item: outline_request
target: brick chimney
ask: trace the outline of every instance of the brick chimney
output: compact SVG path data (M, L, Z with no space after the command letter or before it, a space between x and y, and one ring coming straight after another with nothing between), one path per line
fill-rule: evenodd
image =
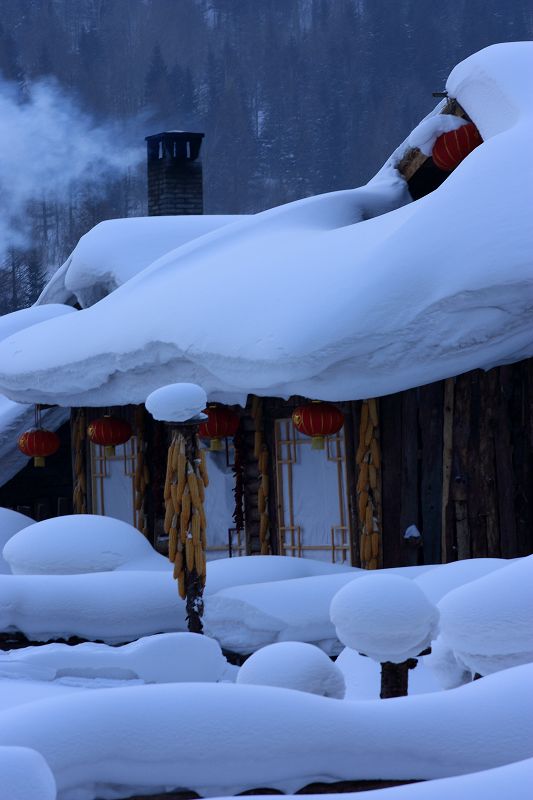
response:
M203 214L203 198L202 165L199 159L200 149L205 134L181 131L168 131L146 137L147 147L148 199L148 216Z

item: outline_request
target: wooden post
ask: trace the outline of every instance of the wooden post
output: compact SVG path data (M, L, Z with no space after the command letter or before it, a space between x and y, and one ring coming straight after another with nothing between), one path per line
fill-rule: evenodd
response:
M401 663L385 662L381 663L381 684L380 699L386 699L408 695L408 671L415 668L418 662L417 659L411 658Z
M184 562L187 619L189 632L203 633L202 617L204 612L203 592L205 583L205 573L202 577L198 571L197 557L194 558L192 566L187 556ZM185 453L188 465L194 465L199 462L198 433L198 424L180 426L182 434L185 440ZM189 530L187 538L194 536Z
M420 462L420 487L421 527L423 534L423 551L425 564L432 564L441 562L441 546L442 534L441 530L443 498L442 499L443 477L442 455L443 451L443 401L444 387L443 382L434 382L419 389L419 415L421 458Z
M445 563L452 560L452 551L453 543L450 539L448 522L451 515L451 501L450 496L453 450L453 425L455 378L449 378L444 383L443 419L442 462L442 504L441 527L441 560Z

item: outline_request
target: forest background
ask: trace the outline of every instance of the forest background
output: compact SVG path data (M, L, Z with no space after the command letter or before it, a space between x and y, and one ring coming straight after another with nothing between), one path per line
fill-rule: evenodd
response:
M530 0L0 0L0 279L0 315L33 303L48 275L58 268L83 234L102 219L146 214L144 136L166 129L186 129L206 132L203 149L205 213L252 213L305 196L352 187L365 183L436 102L431 92L442 90L450 69L468 55L492 43L533 38L533 5Z

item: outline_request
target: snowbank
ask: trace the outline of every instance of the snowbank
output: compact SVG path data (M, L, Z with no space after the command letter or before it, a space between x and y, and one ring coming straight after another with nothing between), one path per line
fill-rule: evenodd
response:
M202 384L210 398L242 403L247 394L286 396L296 394L330 401L384 395L471 370L519 360L533 354L530 324L533 295L531 260L533 238L528 212L533 202L533 165L526 157L532 134L532 101L527 79L533 67L533 42L491 46L464 61L451 75L447 91L457 97L479 128L484 140L435 192L411 204L405 182L389 168L364 187L306 199L257 214L191 242L167 254L88 310L41 324L37 348L34 331L22 331L0 344L0 388L14 400L36 400L76 406L142 402L150 391L177 380ZM199 273L210 290L202 301L202 314L186 298L196 296ZM309 274L322 275L326 263L328 277L318 294ZM450 231L460 258L449 258ZM276 318L263 312L269 306L277 309ZM255 335L243 338L243 330L253 330ZM176 315L176 297L184 299ZM143 322L137 325L124 324L132 318Z
M177 787L187 787L202 795L231 794L256 787L269 787L291 792L312 782L378 778L389 779L438 778L482 770L533 756L533 720L525 700L533 691L533 667L527 665L499 673L452 691L384 701L342 702L305 693L270 687L223 684L169 684L85 692L20 706L0 714L0 744L31 747L43 755L53 771L62 800L94 800L168 791Z
M300 642L279 642L260 649L249 658L239 670L236 680L238 684L273 686L306 692L332 698L342 699L345 694L345 686L343 674L324 652L315 646Z
M223 647L234 652L247 654L276 641L303 641L317 645L329 655L338 654L342 648L329 615L330 604L337 591L350 581L369 574L364 570L298 558L261 556L229 560L227 569L220 561L208 565L206 610L204 619L206 631L220 642ZM389 574L399 574L410 577L421 574L432 566L399 568L383 571ZM264 561L271 558L272 578L267 578ZM231 584L223 581L231 575L234 579ZM256 579L264 569L263 577L259 583ZM219 572L215 572L217 564L221 564ZM250 576L255 573L254 585ZM255 562L249 566L244 562L248 561ZM223 580L216 580L220 574Z
M354 793L342 793L343 800L472 800L477 797L486 800L501 800L502 797L511 796L513 800L529 800L533 783L533 758L472 774L380 790L376 790ZM308 794L306 800L338 800L338 794L322 794L316 795ZM251 795L248 800L263 800L264 796ZM297 800L296 796L285 795L285 800Z
M43 304L77 302L84 308L91 305L117 288L161 256L189 241L242 218L234 215L188 215L115 219L101 222L81 238L68 260L52 278L43 291L37 302Z
M494 558L472 558L440 565L423 573L415 579L415 583L420 587L431 602L437 603L448 593L456 588L489 574L494 571L510 564L510 560Z
M221 680L225 674L227 663L217 642L205 636L185 632L164 634L147 637L118 648L103 644L85 643L74 646L59 644L25 648L0 655L0 676L7 677L17 676L42 681L53 681L64 677L87 678L104 678L127 681L140 680L146 683L203 682L213 682Z
M0 772L1 778L0 795L3 800L56 800L56 785L52 772L41 755L34 750L21 747L0 747Z
M152 564L159 565L167 561L156 553L147 540L137 529L125 522L113 518L87 514L83 515L67 515L31 524L12 537L4 547L3 556L10 566L13 574L36 575L70 574L111 571L133 562L136 569L150 569Z
M345 648L338 657L335 663L343 675L346 687L345 700L375 700L380 697L381 685L381 670L379 664L370 658L362 656L357 652L349 648ZM408 696L438 691L442 688L439 681L427 664L427 657L419 658L416 668L409 671L408 688Z
M2 556L2 551L4 546L9 539L25 527L34 524L34 520L27 516L13 510L4 508L0 508L0 573L9 574L11 571L9 564Z
M415 658L428 647L438 630L439 612L415 583L407 578L396 575L373 573L345 586L334 596L330 608L330 615L339 639L347 646L379 662L401 663L410 658Z
M507 566L447 594L440 602L442 639L444 643L453 650L457 658L473 672L484 675L520 664L533 661L533 555L513 562Z
M0 575L0 631L21 631L31 640L44 641L75 636L86 639L103 641L111 644L125 642L158 633L187 630L184 602L179 597L171 571L167 574L159 571L116 571L73 575Z

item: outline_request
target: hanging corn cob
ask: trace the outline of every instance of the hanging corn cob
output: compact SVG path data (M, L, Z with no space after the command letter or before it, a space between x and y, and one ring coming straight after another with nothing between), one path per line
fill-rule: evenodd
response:
M252 400L251 411L255 426L254 449L254 458L257 459L259 476L258 495L259 528L260 550L261 555L267 555L271 554L270 533L270 524L268 510L269 486L269 450L264 440L263 415L263 400L255 395Z
M85 412L83 408L79 408L73 411L71 430L74 465L73 513L82 514L87 513L87 506L86 502L87 490L86 464L85 461L85 437L86 431Z
M180 596L186 600L189 629L194 632L202 632L201 618L203 611L202 593L205 585L206 573L206 517L203 503L205 488L208 484L208 479L204 453L201 449L195 427L183 426L182 430L174 432L168 452L164 495L165 503L165 513L164 528L169 537L169 559L174 565L174 577L177 581Z
M360 536L360 554L361 566L368 569L377 569L381 562L381 521L382 517L381 502L381 452L379 438L379 421L378 408L376 399L369 399L362 402L359 435L359 444L356 456L358 474L357 487L357 502Z
M137 406L135 414L136 450L136 457L134 481L135 483L135 509L137 516L137 529L146 536L148 532L147 525L147 519L145 508L146 490L150 480L150 475L148 466L146 462L145 419L145 411L144 406Z

